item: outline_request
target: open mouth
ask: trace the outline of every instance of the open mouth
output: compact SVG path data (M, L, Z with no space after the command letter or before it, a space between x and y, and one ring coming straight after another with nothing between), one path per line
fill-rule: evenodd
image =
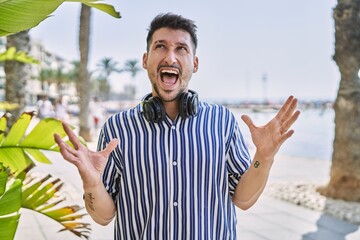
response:
M162 69L160 72L161 79L164 84L167 85L174 85L178 79L179 73L177 70L169 69Z

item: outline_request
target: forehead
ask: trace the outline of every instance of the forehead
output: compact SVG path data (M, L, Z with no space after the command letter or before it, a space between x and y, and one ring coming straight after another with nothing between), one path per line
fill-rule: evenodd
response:
M187 31L179 29L161 28L157 30L153 33L151 45L157 42L163 42L171 44L185 44L190 46L191 44L191 37L189 33Z

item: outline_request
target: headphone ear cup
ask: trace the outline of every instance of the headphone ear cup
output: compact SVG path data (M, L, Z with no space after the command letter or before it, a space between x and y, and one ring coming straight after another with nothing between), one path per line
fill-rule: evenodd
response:
M155 114L153 122L158 123L164 120L165 120L166 115L165 111L165 107L164 106L160 99L157 97L153 97L152 99L152 103Z
M145 118L148 122L153 122L153 121L155 117L155 113L153 107L152 107L150 102L146 100L142 102L143 112L143 114Z
M183 93L180 95L179 104L179 108L180 116L184 118L188 118L189 116L188 111L188 107L189 93Z
M146 99L142 101L142 105L143 111L142 109L145 118L148 122L152 122L156 123L160 122L164 120L166 116L165 109L161 101L158 97L151 97L150 93L147 98L146 96L145 98Z
M196 116L198 112L199 104L198 98L197 94L192 94L189 100L188 105L188 111L190 116Z

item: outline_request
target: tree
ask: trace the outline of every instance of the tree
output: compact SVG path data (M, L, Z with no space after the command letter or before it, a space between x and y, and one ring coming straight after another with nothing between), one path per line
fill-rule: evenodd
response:
M81 9L80 19L79 40L80 59L79 78L78 84L79 84L80 107L79 120L79 135L83 137L87 141L91 141L91 131L89 119L89 113L90 91L90 80L88 71L87 67L88 63L89 47L90 29L91 15L91 10L89 6L82 4Z
M26 86L27 82L31 77L30 67L29 64L13 60L5 61L4 67L5 73L5 101L14 103L18 104L18 108L14 109L10 112L13 117L9 119L9 125L12 125L17 118L20 117L21 113L24 112L26 105ZM30 37L27 29L26 30L12 35L7 36L7 41L6 48L9 49L14 47L18 50L28 53L30 49Z
M138 66L139 62L139 61L135 59L131 59L133 60L127 60L123 69L124 72L129 72L131 75L133 81L131 85L128 87L128 91L130 91L130 92L129 96L133 96L131 97L134 98L136 94L136 91L135 78L138 72L142 70L143 69Z
M62 96L62 90L64 86L64 84L68 83L71 81L73 81L72 77L69 73L65 73L63 69L63 68L60 67L56 69L47 68L43 68L40 70L39 77L40 83L41 81L42 91L44 92L48 91L47 87L45 86L48 86L52 84L56 84L58 93Z
M131 59L133 60L128 60L125 62L125 66L123 70L123 71L128 72L130 73L132 78L135 79L136 76L138 72L142 70L143 69L138 66L139 62L137 59Z
M100 60L100 61L97 65L97 71L100 73L96 80L97 81L97 85L96 90L98 90L101 95L102 98L108 99L110 90L110 85L109 83L110 79L109 79L111 74L115 72L116 73L121 73L123 70L117 67L118 63L111 58L104 58Z
M334 59L339 69L341 75L341 79L337 97L334 105L335 115L335 137L333 145L333 151L331 171L330 175L331 179L327 186L318 190L323 194L333 198L355 201L360 201L360 109L360 81L359 77L360 61L360 0L346 1L348 0L338 0L338 4L334 10L333 16L335 21L335 50Z

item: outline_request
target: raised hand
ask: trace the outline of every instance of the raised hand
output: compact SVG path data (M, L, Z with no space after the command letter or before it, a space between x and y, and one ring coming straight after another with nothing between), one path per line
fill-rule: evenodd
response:
M79 139L77 137L67 124L63 123L63 127L65 131L68 136L71 143L73 144L74 148L65 143L57 133L54 136L56 142L60 148L60 152L65 160L73 164L77 167L81 177L83 181L84 188L94 188L98 186L101 182L101 175L104 169L110 154L116 147L118 143L118 139L113 139L103 151L97 152L92 151L80 143Z
M281 146L294 132L294 130L289 130L292 125L297 119L301 111L295 110L297 105L297 99L292 96L290 96L273 119L263 126L256 126L248 115L243 115L241 118L249 128L253 141L256 147L258 156L264 160L269 159L273 159L275 155L278 151Z

